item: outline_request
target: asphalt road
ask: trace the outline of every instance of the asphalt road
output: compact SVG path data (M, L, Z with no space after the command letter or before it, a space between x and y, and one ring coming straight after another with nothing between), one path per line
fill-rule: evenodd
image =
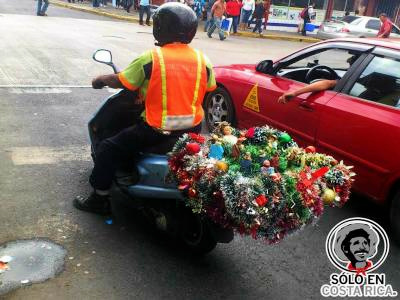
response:
M239 236L231 243L218 245L213 252L201 259L194 257L178 248L167 238L155 233L131 211L122 215L120 204L115 204L118 217L112 225L107 225L104 218L74 210L71 202L75 195L90 192L87 180L92 165L88 154L87 121L106 96L111 95L109 90L95 91L89 88L91 77L110 71L107 67L93 62L90 56L96 48L112 49L117 65L125 66L137 55L154 44L150 28L54 7L49 7L49 17L34 17L34 0L11 1L0 0L0 27L2 40L0 48L0 243L43 236L62 245L68 251L64 271L58 276L43 283L24 287L2 296L7 299L251 299L320 299L320 287L329 281L329 274L335 271L325 253L325 239L330 229L338 222L349 217L369 217L386 226L384 210L366 199L354 197L344 209L328 209L318 225L309 228L275 246L268 246L262 242ZM248 63L282 56L306 45L298 43L232 37L223 42L199 34L193 45L204 51L215 64ZM387 282L400 291L400 250L393 244L388 259L379 271L386 273Z

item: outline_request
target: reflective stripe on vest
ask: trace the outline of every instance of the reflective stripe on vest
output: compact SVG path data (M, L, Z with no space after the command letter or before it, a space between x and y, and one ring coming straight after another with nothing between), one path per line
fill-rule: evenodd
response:
M150 126L165 130L179 130L191 128L201 123L204 113L202 106L203 99L206 92L207 78L205 61L203 55L198 51L193 49L186 45L168 45L161 48L157 48L152 51L153 67L145 102L146 108L146 121Z

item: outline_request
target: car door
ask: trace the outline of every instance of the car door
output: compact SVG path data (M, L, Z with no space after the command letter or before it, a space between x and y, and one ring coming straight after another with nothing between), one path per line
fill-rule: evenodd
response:
M285 92L299 89L305 86L305 83L300 82L282 77L274 77L261 74L256 74L249 80L250 88L249 95L251 96L252 89L257 88L258 99L258 107L259 111L253 107L246 107L246 101L244 102L243 113L246 116L243 118L249 121L249 126L258 126L267 124L271 126L290 133L295 140L302 146L315 144L315 136L318 125L320 112L324 104L335 95L335 91L328 91L313 95L305 94L295 98L286 104L278 103L278 98Z
M376 37L380 29L381 25L381 21L378 19L369 19L366 24L365 27L365 35L363 35L361 36L368 37Z
M297 90L305 86L305 74L315 65L321 64L336 68L340 76L343 77L350 65L345 61L353 55L348 53L349 49L346 45L338 43L327 43L324 45L320 45L310 48L284 60L279 63L275 71L276 75L267 75L260 73L256 73L249 80L246 87L247 91L247 97L243 102L243 106L241 114L246 127L267 124L290 133L295 140L302 146L314 145L317 130L319 126L320 116L325 104L336 95L336 91L326 91L313 94L304 94L292 99L286 104L278 103L278 98L284 93ZM249 103L252 99L256 99L255 103ZM343 71L340 67L344 67Z
M353 165L357 174L355 185L356 189L374 198L383 200L391 179L400 169L399 151L400 147L400 56L393 52L388 53L377 48L363 63L352 79L348 81L342 92L333 97L326 105L321 115L320 128L317 135L317 146L322 150L344 160L347 165Z

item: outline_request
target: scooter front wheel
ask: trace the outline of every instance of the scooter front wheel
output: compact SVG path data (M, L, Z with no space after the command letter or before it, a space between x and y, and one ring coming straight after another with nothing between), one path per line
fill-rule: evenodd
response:
M200 255L205 254L213 250L216 246L217 242L212 233L208 221L204 219L199 215L186 211L183 216L181 222L180 231L180 235L181 239L186 246L193 252Z

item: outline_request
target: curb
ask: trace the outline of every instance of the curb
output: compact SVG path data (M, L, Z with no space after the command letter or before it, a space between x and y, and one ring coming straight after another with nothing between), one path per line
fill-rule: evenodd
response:
M77 5L63 2L54 0L49 0L50 3L56 6L67 8L79 11L103 16L108 17L115 19L131 22L135 22L138 23L139 19L135 17L126 16L122 16L117 14L107 12L97 9L88 7L84 7Z
M124 16L117 14L106 12L99 9L88 7L83 7L76 4L65 3L65 2L54 0L49 0L50 3L56 6L67 8L83 12L99 15L125 21L137 23L140 21L137 17ZM255 33L247 32L238 32L235 36L240 36L254 38L267 39L288 41L299 42L313 43L320 42L320 40L312 37L276 35L274 34L269 34L259 35Z

